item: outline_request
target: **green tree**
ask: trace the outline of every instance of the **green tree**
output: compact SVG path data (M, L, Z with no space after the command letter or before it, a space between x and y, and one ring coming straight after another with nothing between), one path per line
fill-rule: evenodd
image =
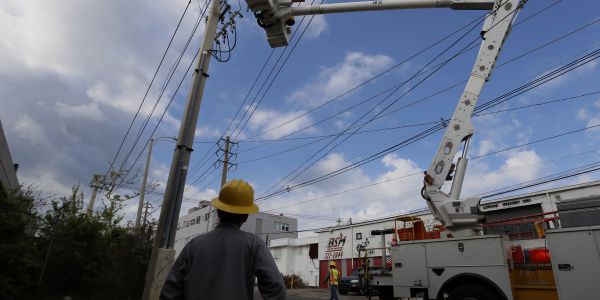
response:
M33 289L36 279L35 275L40 266L39 254L37 251L37 240L34 235L40 220L38 216L37 209L41 204L38 196L31 187L23 191L17 190L7 192L0 187L0 299L12 299Z
M113 201L127 198L115 194L110 198L115 204L105 206L94 215L85 214L83 202L84 196L78 186L73 186L70 196L45 200L40 200L39 194L30 189L24 192L16 191L10 194L0 193L0 229L2 239L0 243L0 299L61 299L67 295L77 299L139 299L143 290L144 278L151 247L150 235L123 226L119 214L122 201Z

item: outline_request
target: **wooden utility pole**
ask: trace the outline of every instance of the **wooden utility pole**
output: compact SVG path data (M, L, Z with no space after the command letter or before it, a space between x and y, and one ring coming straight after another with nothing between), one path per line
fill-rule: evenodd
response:
M229 160L230 140L230 136L227 136L225 140L224 154L224 158L222 162L223 164L221 183L220 187L222 188L225 183L226 183L227 179L227 174L229 166ZM211 220L212 208L212 204L209 204L209 211L207 219L207 228L206 232L210 231L212 229L211 226Z

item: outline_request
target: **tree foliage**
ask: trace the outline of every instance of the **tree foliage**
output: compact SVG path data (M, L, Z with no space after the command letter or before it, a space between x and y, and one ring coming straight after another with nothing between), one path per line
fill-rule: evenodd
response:
M136 230L120 225L118 214L119 205L104 206L100 211L92 215L86 214L83 203L83 195L76 185L69 196L56 199L40 199L39 195L31 189L9 193L0 193L0 230L1 234L0 249L0 299L61 299L67 295L75 299L139 299L143 290L144 278L151 247L150 230Z

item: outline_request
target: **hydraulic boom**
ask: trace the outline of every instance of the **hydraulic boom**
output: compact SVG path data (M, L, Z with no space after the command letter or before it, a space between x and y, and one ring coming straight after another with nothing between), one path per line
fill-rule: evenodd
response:
M478 212L479 198L459 199L468 162L466 157L471 137L473 133L472 114L484 85L488 80L497 60L500 51L511 29L513 21L526 0L380 0L291 7L293 2L301 2L294 0L247 0L248 7L253 11L259 25L265 29L270 46L274 48L288 45L291 28L294 24L294 16L347 12L399 9L432 8L443 7L462 10L492 10L485 19L481 32L482 41L476 60L465 88L459 100L431 166L425 173L423 188L421 192L435 218L441 222L452 236L467 236L479 234L483 217ZM451 191L447 194L441 190L445 181L452 181ZM460 149L462 144L462 154L456 163L452 162Z

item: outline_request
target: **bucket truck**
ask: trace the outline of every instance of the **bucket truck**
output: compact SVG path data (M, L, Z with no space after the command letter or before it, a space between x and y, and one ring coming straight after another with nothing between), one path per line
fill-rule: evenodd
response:
M505 235L482 235L483 214L479 211L480 198L459 198L468 162L466 156L473 133L472 114L484 85L488 81L515 19L527 0L380 0L300 6L291 6L297 0L246 0L249 8L253 11L258 23L266 32L268 42L272 48L288 45L295 16L349 12L402 9L431 8L450 8L456 10L489 10L481 30L481 45L469 78L459 100L431 165L425 173L421 193L434 217L445 228L439 239L398 241L391 246L391 268L384 267L380 270L367 270L363 279L369 290L376 291L381 299L407 298L416 297L426 299L470 299L489 300L514 299L510 276L511 260L511 247ZM554 233L549 232L549 236L557 236L551 240L565 239L562 235L575 231L584 239L588 231L592 230L589 236L600 236L600 226L592 228L574 229ZM572 270L570 264L553 263L554 273ZM452 181L449 193L442 192L445 181ZM561 294L561 299L577 299ZM462 154L455 163L455 157L462 149ZM551 299L544 296L538 299Z

